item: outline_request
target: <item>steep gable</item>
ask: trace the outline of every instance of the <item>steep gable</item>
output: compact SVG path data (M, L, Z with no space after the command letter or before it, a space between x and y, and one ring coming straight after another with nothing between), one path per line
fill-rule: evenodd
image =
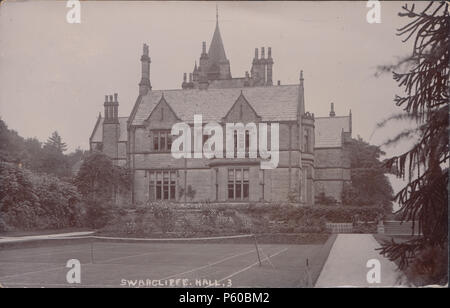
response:
M102 129L104 118L100 117L99 117L97 121L93 131L91 135L90 142L99 143L103 142L103 129ZM127 123L128 117L119 117L119 137L118 141L121 142L127 142Z
M236 123L239 122L243 123L252 122L259 122L261 118L250 104L246 99L242 93L228 112L223 119L226 122L232 122Z
M164 94L162 94L161 98L152 111L144 123L145 123L146 127L150 128L163 129L170 129L174 123L180 122L180 120L172 108L165 99Z

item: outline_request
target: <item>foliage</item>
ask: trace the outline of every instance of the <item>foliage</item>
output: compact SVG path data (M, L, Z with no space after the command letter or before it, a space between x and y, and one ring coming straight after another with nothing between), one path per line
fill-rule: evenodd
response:
M342 195L342 203L355 206L379 206L385 209L386 213L392 212L393 190L389 180L385 174L387 171L380 160L380 156L386 154L377 146L371 145L358 136L358 138L349 140L346 144L346 149L349 153L351 170L351 183L344 184Z
M68 147L62 140L61 136L55 131L44 145L40 141L35 138L24 138L18 135L16 131L8 129L7 125L0 118L0 161L4 161L18 164L34 172L52 174L62 178L66 178L71 176L71 167L78 161L74 161L73 157L75 153L71 153L67 155L63 153Z
M53 176L49 175L36 175L25 169L9 163L0 162L0 212L1 220L0 225L5 232L8 229L38 229L59 228L79 226L81 223L83 210L80 201L80 197L77 191L76 187Z
M422 11L416 11L414 3L410 8L406 4L399 15L411 19L408 24L398 30L398 36L406 35L405 41L413 38L413 49L408 61L408 70L404 72L394 72L393 77L400 87L404 87L404 95L395 97L396 105L403 108L405 115L395 115L378 125L382 126L392 119L410 118L416 120L417 128L401 132L392 140L397 141L413 134L419 134L419 141L408 151L400 155L388 159L385 164L388 169L399 177L408 179L408 183L395 197L401 207L399 213L403 220L418 222L419 228L424 236L400 244L394 242L383 245L381 252L393 260L398 260L401 269L405 269L410 265L420 267L432 266L421 257L425 251L444 251L448 240L448 222L447 218L448 208L448 171L449 151L448 147L449 93L449 47L450 20L448 3L441 1L430 1ZM433 276L436 282L448 279L447 271L443 270L438 276Z
M163 233L167 233L168 232L173 231L175 224L175 212L172 207L168 204L164 202L154 202L150 204L151 208L151 212L153 215L155 219L156 224L158 225Z
M53 174L60 177L68 177L71 175L71 171L70 166L65 155L61 151L54 147L46 145L45 144L41 151L41 156L38 161L35 167L35 170L41 173Z
M203 204L199 207L189 208L175 203L157 202L134 208L126 209L127 214L113 212L113 217L101 231L110 235L120 236L124 235L143 236L182 236L186 237L240 234L260 234L297 233L306 234L327 233L326 222L345 222L350 223L359 220L354 232L376 232L376 219L384 211L380 208L375 207L329 206L298 207L289 204L279 205L272 205L259 204L238 206L231 208L227 205Z
M53 149L61 153L65 152L67 149L67 144L63 142L61 137L56 130L55 132L54 130L51 137L49 137L44 146L44 147L48 147Z
M83 223L84 225L92 228L99 229L105 227L113 219L114 215L114 207L109 203L101 201L95 200L84 200L85 208L85 214Z
M337 200L331 196L328 196L324 193L326 192L321 192L315 196L315 200L316 204L325 205L335 205L337 204Z
M107 203L112 201L116 193L121 193L129 190L130 186L130 178L128 170L119 166L115 166L110 158L104 154L99 152L95 152L86 157L83 162L77 175L74 180L74 184L77 186L79 191L82 195L84 200L88 201L91 204L105 202Z
M186 193L183 187L180 187L179 190L179 195L178 193L180 200L183 196L184 195L191 200L193 200L194 199L196 194L196 190L193 189L191 185L188 185Z

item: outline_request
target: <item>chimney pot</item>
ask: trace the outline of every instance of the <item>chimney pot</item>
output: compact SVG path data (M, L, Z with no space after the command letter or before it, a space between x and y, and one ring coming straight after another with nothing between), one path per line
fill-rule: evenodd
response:
M261 47L261 59L264 59L265 57L265 48L263 47Z
M277 82L278 87L279 86L281 85L281 81L279 79Z
M114 102L118 102L118 94L116 93L114 93Z

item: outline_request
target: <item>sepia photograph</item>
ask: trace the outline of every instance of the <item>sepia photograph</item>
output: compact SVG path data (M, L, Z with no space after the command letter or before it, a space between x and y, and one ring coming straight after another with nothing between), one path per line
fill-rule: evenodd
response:
M450 9L448 1L149 1L5 0L0 2L0 288L125 288L172 289L173 304L211 305L245 303L273 304L282 297L275 289L322 288L448 288L449 66Z

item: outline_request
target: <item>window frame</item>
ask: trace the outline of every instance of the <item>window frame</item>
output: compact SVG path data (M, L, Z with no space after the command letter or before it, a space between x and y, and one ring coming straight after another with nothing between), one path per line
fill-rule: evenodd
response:
M150 130L151 148L151 152L166 153L171 153L172 139L171 131L169 130L156 129L154 130ZM162 140L164 140L163 144Z
M246 167L232 167L227 169L227 200L232 201L248 201L250 193L250 168ZM241 172L240 173L240 177L241 178L237 179L237 171ZM232 174L233 179L230 183L230 171ZM231 187L232 187L233 195L231 198L230 195ZM238 197L238 190L240 194ZM246 196L244 195L246 191ZM247 176L246 178L245 173Z
M177 199L176 189L177 183L177 170L169 169L156 169L152 170L148 170L147 175L149 179L148 186L149 192L148 197L149 201L176 201ZM165 197L167 192L167 198Z

